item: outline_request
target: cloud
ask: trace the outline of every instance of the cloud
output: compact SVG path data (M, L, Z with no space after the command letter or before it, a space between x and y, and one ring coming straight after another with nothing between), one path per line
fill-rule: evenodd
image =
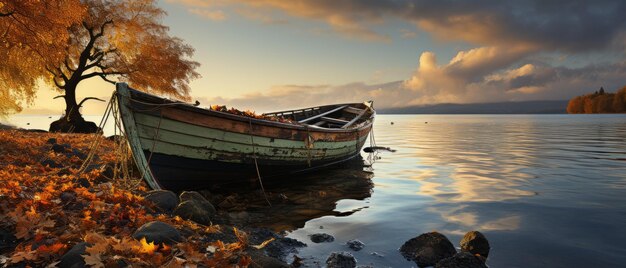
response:
M408 39L412 39L417 37L417 33L413 31L406 29L401 29L398 31L400 31L402 38Z
M422 52L415 72L403 81L378 84L353 83L346 85L331 85L309 88L305 85L278 86L264 93L227 100L242 105L254 104L269 108L272 101L290 107L340 101L374 99L379 107L395 107L449 102L461 103L520 100L563 99L600 87L613 88L622 87L626 73L624 54L626 50L626 1L616 0L582 1L561 0L549 1L449 0L437 1L415 0L302 0L296 1L264 0L169 0L190 7L215 8L233 7L244 17L262 22L283 21L288 18L323 22L334 32L342 36L372 41L391 41L390 35L384 31L385 27L376 27L391 21L402 21L416 27L415 31L404 29L399 30L403 38L414 38L417 31L425 31L443 41L450 40L474 47L459 51L455 56L439 65L434 52ZM587 65L568 68L556 64L566 64L554 58L573 57L587 57ZM255 15L245 14L240 10L253 10ZM288 105L295 98L298 104Z
M341 1L325 0L307 0L293 1L271 0L168 0L168 2L194 7L225 6L247 7L267 16L276 16L275 10L293 17L326 22L333 30L344 35L368 40L389 41L389 35L372 30L372 26L391 20L402 20L412 23L442 39L467 41L481 46L522 46L540 49L571 52L597 50L617 45L623 47L623 41L619 37L624 34L626 26L626 2L619 0L578 1L564 0L550 1L532 0L528 1L466 0L457 1L395 0L345 0Z
M221 21L226 19L226 16L224 12L220 10L199 9L191 9L191 7L188 11L193 14L200 16L200 17L214 21Z
M474 103L535 100L562 100L594 90L602 86L609 90L623 87L626 74L626 61L602 64L592 64L575 68L559 67L537 60L532 63L519 64L517 60L527 55L525 51L506 50L490 47L483 47L460 52L445 64L437 64L436 54L429 52L422 53L414 73L405 80L386 83L369 84L358 82L342 85L284 85L230 99L220 98L200 98L202 105L220 104L264 112L334 103L355 102L373 100L377 108L403 107L417 105L427 105L439 103Z

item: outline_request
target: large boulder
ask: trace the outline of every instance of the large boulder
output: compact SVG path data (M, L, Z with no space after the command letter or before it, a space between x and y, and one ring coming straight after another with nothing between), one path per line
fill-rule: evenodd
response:
M451 257L446 258L438 262L435 267L438 268L488 268L479 257L475 256L468 252L460 252Z
M85 254L87 246L88 247L92 245L86 242L82 242L75 245L67 252L61 257L61 261L59 262L57 267L62 268L78 268L87 267L83 257L81 255Z
M174 214L179 216L185 219L191 220L197 223L206 225L210 225L212 217L217 213L213 205L207 200L203 196L196 192L190 192L184 191L180 196L181 203L174 209Z
M407 259L415 262L419 267L432 266L436 264L441 260L445 258L451 257L456 254L456 250L451 242L443 235L437 232L423 233L419 236L411 239L404 243L400 249L401 254Z
M357 260L356 262L356 260L352 254L347 252L334 252L327 258L326 263L328 268L352 268L356 267Z
M466 233L460 242L461 250L469 252L472 254L477 254L483 257L487 258L490 250L490 246L488 241L485 236L481 233L477 231L471 231Z
M145 199L150 201L155 204L155 206L163 212L170 213L176 208L179 202L179 199L177 195L171 191L163 190L154 190L149 192L145 195Z
M178 230L169 224L158 221L153 221L147 223L143 225L137 230L135 232L132 237L138 240L145 238L149 243L153 242L156 244L166 243L167 244L173 244L185 241Z

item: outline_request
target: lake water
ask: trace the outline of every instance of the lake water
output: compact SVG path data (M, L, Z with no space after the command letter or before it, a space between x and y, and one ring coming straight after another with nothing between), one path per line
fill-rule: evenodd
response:
M377 153L379 158L370 168L359 164L310 175L294 177L291 183L266 183L266 190L272 202L271 208L266 205L264 199L247 194L239 195L250 205L242 218L246 223L287 231L288 236L308 243L298 254L309 265L322 264L332 251L351 251L361 265L372 265L376 267L410 267L416 265L404 259L397 250L405 241L422 233L436 230L444 234L457 246L464 233L471 230L480 230L489 240L492 248L487 264L493 267L624 267L626 261L626 115L378 115L374 130L377 145L390 147L398 151ZM13 117L12 122L20 127L39 128L36 122L54 119L39 117ZM308 235L322 232L335 236L335 242L316 244L310 241ZM362 250L354 253L344 243L350 239L359 239L367 246ZM365 160L374 156L363 153Z

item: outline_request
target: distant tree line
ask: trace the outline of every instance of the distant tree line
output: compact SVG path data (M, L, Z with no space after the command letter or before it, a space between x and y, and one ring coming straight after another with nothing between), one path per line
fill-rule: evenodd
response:
M626 86L614 93L606 93L602 87L594 93L575 97L570 100L567 107L567 113L626 113Z

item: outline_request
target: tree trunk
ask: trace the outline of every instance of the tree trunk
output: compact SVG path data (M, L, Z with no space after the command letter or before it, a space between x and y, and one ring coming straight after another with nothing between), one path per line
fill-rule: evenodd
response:
M66 105L65 114L58 120L51 123L49 131L52 132L75 133L92 133L99 132L100 128L95 123L91 122L85 121L79 111L79 107L76 101L76 95L75 93L77 84L73 83L69 83L65 85L65 94L64 98Z

